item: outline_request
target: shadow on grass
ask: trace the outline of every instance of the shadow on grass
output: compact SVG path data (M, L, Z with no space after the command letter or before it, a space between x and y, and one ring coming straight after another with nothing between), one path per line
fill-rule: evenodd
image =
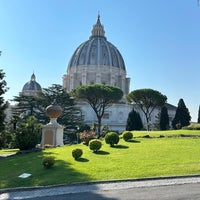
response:
M76 160L76 161L81 162L88 162L90 161L86 158L79 158L77 159Z
M101 155L106 155L111 154L109 152L100 150L96 152L94 152L94 154Z
M140 143L140 141L132 139L130 140L126 141L128 142L133 143Z
M67 160L61 160L58 156L59 154L52 149L52 152L46 152L42 151L38 152L33 152L28 154L24 154L12 157L9 157L1 162L0 169L0 175L1 179L0 188L24 187L43 186L49 185L66 184L70 184L80 182L87 182L91 180L90 174L82 173L78 167L76 171L74 168L74 163ZM51 155L55 157L55 165L49 169L45 169L42 163L42 157ZM28 173L32 175L25 179L19 178L18 176L24 173ZM80 162L88 162L88 159L83 158L78 160Z
M111 148L125 149L130 148L128 146L124 145L115 145Z

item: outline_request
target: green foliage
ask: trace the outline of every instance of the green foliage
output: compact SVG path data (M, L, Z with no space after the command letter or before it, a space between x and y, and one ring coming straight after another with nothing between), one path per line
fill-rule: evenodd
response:
M142 121L140 116L139 113L134 110L134 107L130 113L129 113L126 125L126 129L127 131L136 130L141 130L143 127Z
M132 139L133 137L133 133L129 131L124 131L122 135L122 138L126 141L128 141Z
M94 139L89 142L89 146L90 150L94 151L95 152L96 152L101 149L102 145L102 142L101 141L97 139Z
M13 133L8 132L10 131L5 130L1 132L0 133L0 149L5 148L14 148L17 146L14 144L15 138L14 140L15 134Z
M6 81L4 80L5 76L5 74L1 68L0 70L0 131L2 131L6 128L5 127L4 121L6 116L5 111L8 106L8 102L4 100L3 94L4 95L7 91L8 89Z
M185 126L188 126L190 123L191 117L189 111L184 102L183 99L180 99L178 103L178 105L174 119L172 121L172 125L174 129L180 129Z
M43 91L36 96L30 96L22 95L14 97L13 101L17 102L17 106L14 108L13 113L16 116L21 116L25 119L29 116L35 116L38 120L40 122L44 124L48 123L49 121L49 117L47 116L45 111L46 107L55 102L63 109L62 115L57 119L58 123L62 124L65 126L65 130L70 130L70 132L74 132L74 134L77 130L77 126L81 125L83 120L82 117L80 109L76 106L73 98L63 89L61 85L55 84L51 85L53 86L47 88L43 88ZM19 121L17 119L16 123L17 125Z
M118 134L115 132L110 132L106 134L105 139L105 141L108 145L109 143L112 148L114 145L114 144L118 144L119 140L120 139Z
M91 130L89 131L83 131L83 132L79 134L80 140L86 145L88 145L90 140L95 139L97 137L95 132Z
M122 90L120 88L109 85L98 84L94 84L92 85L84 85L79 87L72 91L72 95L77 98L86 101L91 106L95 113L98 120L98 135L100 138L101 122L102 118L104 113L106 109L112 105L114 103L118 101L122 98L123 94Z
M91 127L90 126L86 124L82 124L79 128L78 132L79 130L79 132L90 131L91 129Z
M15 102L17 102L17 106L14 106L12 109L12 117L15 122L16 126L21 119L15 116L20 116L24 119L26 120L29 116L33 116L37 118L38 120L42 122L42 121L46 122L47 121L47 117L45 113L45 108L41 105L43 105L42 100L40 103L40 98L39 98L36 96L29 96L21 94L19 96L15 96L13 100ZM46 121L44 120L45 118L46 120Z
M17 147L21 150L29 150L35 148L36 144L40 143L41 133L41 127L40 129L41 124L39 123L38 122L36 118L32 116L30 116L25 122L20 124L16 131L16 143Z
M101 137L105 137L105 135L109 132L110 132L109 126L108 125L104 125L101 132L102 132Z
M160 130L168 130L169 128L169 118L168 111L166 106L163 106L161 110L160 119L160 124L159 122Z
M79 148L75 148L77 149L73 149L72 152L72 157L76 160L82 156L83 152L83 150Z
M55 158L52 156L45 156L42 160L42 165L46 168L48 169L52 167L55 163Z
M4 131L2 132L0 132L0 149L7 147L6 146L6 135Z
M137 89L139 90L135 90L129 93L126 98L127 98L127 101L131 103L135 103L139 106L141 110L144 114L146 118L147 126L147 130L149 130L149 123L151 115L151 114L156 107L160 107L164 105L167 99L167 97L159 92L159 91L154 90L150 89Z

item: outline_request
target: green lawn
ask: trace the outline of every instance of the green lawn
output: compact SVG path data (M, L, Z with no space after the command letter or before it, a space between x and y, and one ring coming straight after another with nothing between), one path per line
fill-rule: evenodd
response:
M187 135L200 136L200 130L169 130L165 131L148 131L150 132L146 131L134 131L133 134L134 132L134 137L140 137L148 135L152 137L158 137L162 135L163 136L170 137L174 136L172 137L177 137L181 135Z
M126 142L121 139L118 145L114 149L104 143L101 150L96 154L90 151L88 147L82 144L60 147L49 149L39 152L24 154L0 160L0 188L49 185L60 184L70 184L80 182L84 182L100 180L108 180L134 178L147 177L156 177L174 175L179 175L200 174L200 137L182 137L148 138L140 138L139 136L144 135L140 132L135 133L136 138L131 142ZM50 169L44 169L41 163L42 157L47 155L51 155L55 156L56 160L55 166ZM83 155L81 159L76 162L71 155L72 149L80 147L83 151ZM24 179L18 178L18 176L23 173L29 173L33 175L28 178ZM163 135L164 132L159 133L149 132L155 136ZM193 134L200 134L200 132L196 133L193 130ZM1 155L4 151L0 151ZM167 135L170 134L166 132Z

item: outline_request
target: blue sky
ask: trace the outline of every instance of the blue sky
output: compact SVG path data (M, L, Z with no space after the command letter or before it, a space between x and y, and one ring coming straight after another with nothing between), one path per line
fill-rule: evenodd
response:
M40 83L43 88L49 87L53 84L62 84L62 77L66 72L68 63L73 53L79 44L89 39L91 34L92 26L96 23L98 12L100 12L101 18L101 22L104 26L106 36L109 41L116 46L123 56L126 66L127 76L131 78L131 91L136 89L147 88L151 88L159 91L168 97L168 102L176 106L182 97L192 116L192 121L197 121L198 109L200 101L200 8L197 4L197 0L175 0L171 1L155 0L125 0L121 1L111 0L7 0L0 0L0 49L2 52L0 59L0 68L4 70L9 91L5 94L5 99L11 99L20 93L24 84L29 81L33 71L36 76L36 81Z

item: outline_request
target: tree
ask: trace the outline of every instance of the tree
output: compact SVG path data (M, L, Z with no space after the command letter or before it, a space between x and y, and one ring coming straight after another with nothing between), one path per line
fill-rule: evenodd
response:
M200 105L198 111L198 116L197 123L200 123Z
M159 126L160 126L160 130L168 130L169 128L169 119L168 110L166 106L163 106L161 109L160 117L160 121Z
M13 115L16 116L16 115L20 116L26 120L29 116L33 116L37 118L40 123L45 124L49 122L49 118L46 114L46 107L55 102L57 104L63 109L62 114L58 119L57 121L61 124L65 126L65 127L64 131L70 134L71 132L73 135L76 130L77 132L77 127L81 125L82 123L82 118L80 110L75 104L74 99L63 89L61 85L55 84L51 85L53 86L47 88L43 88L43 91L36 96L19 95L19 96L14 97L13 101L17 102L17 106L15 107L13 111ZM15 119L15 123L16 125L16 121Z
M127 95L127 101L131 103L137 103L135 104L141 109L145 116L147 125L147 130L149 130L149 123L151 115L153 111L156 107L160 107L164 105L167 99L167 97L158 91L151 89L139 89L131 92Z
M12 113L13 117L16 116L21 116L21 118L26 119L30 116L34 116L40 121L42 121L40 117L44 115L44 109L40 103L39 99L38 101L38 96L29 96L21 94L18 96L14 96L14 99L11 101L17 102L17 104L14 108L13 106Z
M75 104L74 98L73 98L63 89L61 85L57 84L53 84L51 87L45 88L44 88L42 93L39 96L40 105L44 105L43 106L45 109L46 107L54 102L59 105L63 109L62 114L58 119L58 123L65 125L66 129L74 129L82 124L82 120L81 111ZM48 119L49 121L48 117L44 116L47 118L44 118L44 119L46 123Z
M190 123L191 117L188 109L185 104L183 99L181 98L178 103L178 107L177 107L175 116L173 120L172 121L172 127L175 129L179 129L185 126L188 126Z
M91 106L95 113L98 121L98 135L100 138L101 125L101 121L104 114L105 110L109 107L115 102L119 101L122 97L123 96L123 92L119 88L109 85L97 84L93 84L95 85L87 85L81 86L72 91L72 95L73 95L77 98L85 101Z
M6 81L4 80L5 76L5 74L1 68L0 70L0 132L4 130L5 128L5 126L4 121L6 116L5 111L8 106L8 102L4 100L3 94L4 95L7 91L8 89Z
M20 123L19 126L16 131L16 143L17 147L21 150L27 150L35 148L37 143L38 144L41 140L41 127L40 129L41 124L37 122L39 121L33 116L29 116L25 121L25 122Z
M134 110L134 107L131 112L129 114L127 119L126 128L127 131L136 130L141 130L143 127L142 121L140 116L139 113Z

